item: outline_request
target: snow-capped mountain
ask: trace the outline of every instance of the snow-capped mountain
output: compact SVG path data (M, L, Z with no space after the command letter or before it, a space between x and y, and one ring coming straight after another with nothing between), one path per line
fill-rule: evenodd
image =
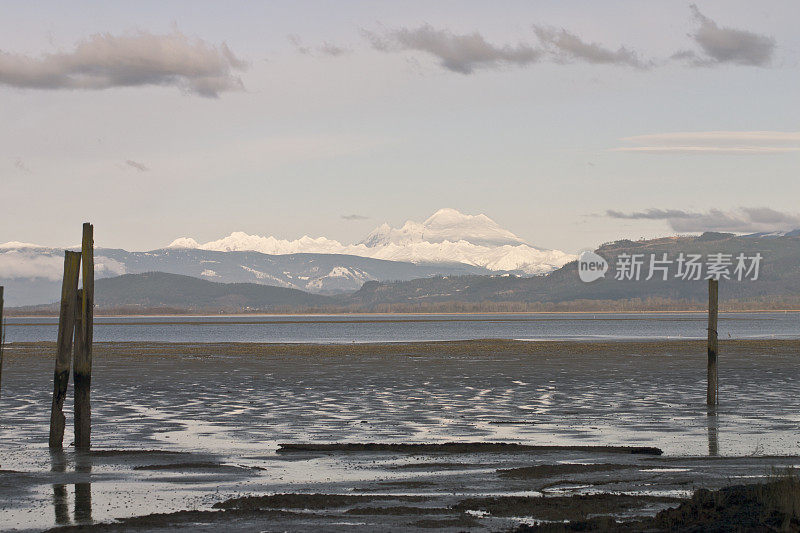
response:
M169 247L222 251L255 251L272 255L296 253L313 253L344 254L377 259L415 263L458 263L485 268L489 270L531 275L548 273L577 257L557 250L549 250L533 247L483 214L475 215L464 214L454 209L441 209L423 222L407 221L401 228L393 228L384 222L359 243L347 245L324 237L313 238L304 236L296 240L287 240L235 232L227 237L202 244L191 238L183 237L172 242Z
M386 246L393 244L400 246L421 242L436 243L465 241L476 245L490 247L525 244L522 239L502 227L485 215L471 215L463 214L454 209L445 208L438 211L422 223L408 220L401 228L393 228L386 223L382 224L374 230L360 243L370 247Z
M288 254L270 255L249 251L224 252L185 248L174 248L140 252L95 248L95 271L97 279L125 274L160 272L190 276L223 283L255 283L302 290L320 294L333 294L358 290L367 281L397 281L441 275L491 274L487 269L461 264L439 264L433 265L391 261L339 254ZM0 246L0 285L5 286L5 299L8 306L43 304L58 300L63 269L64 250L30 245L15 247L8 243Z
M248 282L298 289L315 293L331 294L357 290L367 281L398 281L442 275L510 273L530 275L546 273L576 258L564 252L534 248L484 215L466 215L452 209L442 209L423 222L408 221L398 229L383 223L358 244L345 244L323 237L313 238L306 236L296 240L285 240L236 232L224 238L202 244L188 237L176 239L168 248L143 252L95 248L96 277L100 278L157 271L192 276L218 282ZM63 268L63 249L42 247L31 243L9 242L0 245L0 285L5 285L7 305L28 305L57 301Z

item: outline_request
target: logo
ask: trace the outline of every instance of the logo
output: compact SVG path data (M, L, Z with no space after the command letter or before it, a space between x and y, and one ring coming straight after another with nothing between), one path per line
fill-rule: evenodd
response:
M591 251L583 251L579 257L578 264L578 271L581 281L588 283L604 277L606 272L608 271L608 263L603 257Z

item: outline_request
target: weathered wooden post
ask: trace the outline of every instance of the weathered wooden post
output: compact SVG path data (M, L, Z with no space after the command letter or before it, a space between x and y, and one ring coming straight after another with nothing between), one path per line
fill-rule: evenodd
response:
M0 395L2 390L2 377L3 355L3 347L5 340L5 329L3 319L3 307L4 287L0 285Z
M74 409L75 445L76 449L86 449L90 448L91 422L90 395L92 356L94 290L93 225L84 222L81 255L83 289L80 294L79 305L79 324L76 324L75 335L75 354L73 366L74 392Z
M709 408L718 406L718 373L717 369L718 349L718 334L717 330L718 314L718 280L714 279L708 279L708 290L708 356L707 379L707 405Z
M67 392L72 355L73 339L78 302L77 297L81 257L81 252L65 251L64 270L62 285L54 376L54 383L50 423L49 448L61 448L63 444L63 439L65 427L65 417L63 413L63 406Z

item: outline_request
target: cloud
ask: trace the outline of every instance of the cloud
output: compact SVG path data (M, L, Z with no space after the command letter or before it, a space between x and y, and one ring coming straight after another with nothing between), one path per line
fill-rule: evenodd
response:
M43 254L37 251L28 249L11 249L0 252L0 278L12 279L29 278L41 278L53 281L59 280L63 272L63 258L53 255Z
M558 29L542 26L534 25L534 32L556 62L581 61L594 64L608 64L623 65L641 69L653 66L653 62L641 60L636 52L623 46L614 51L597 43L587 43L578 36L564 29Z
M287 35L287 41L295 47L296 51L302 54L307 55L311 53L311 49L303 44L301 39L298 35L294 34L289 34L291 35Z
M535 63L541 59L543 52L526 44L496 46L486 41L480 33L455 34L447 30L436 29L427 24L414 29L402 28L389 31L382 35L364 31L364 35L375 50L390 52L406 50L414 50L427 53L437 58L441 66L448 70L462 74L470 74L477 69L495 69L507 66L524 66Z
M316 49L320 52L325 55L336 57L349 53L349 50L346 48L340 47L328 42L324 42L321 46Z
M14 162L14 167L18 170L25 173L31 173L31 170L21 158L16 158Z
M640 220L665 220L674 231L687 232L720 231L742 233L783 231L800 228L800 215L782 212L766 207L748 208L744 207L736 210L726 211L714 209L704 212L697 212L669 209L648 209L643 211L628 213L612 210L606 212L607 216L617 219Z
M345 220L352 221L368 220L370 217L365 216L357 214L350 214L348 215L341 215L341 218Z
M139 162L130 159L125 161L125 164L135 169L140 172L146 172L150 170L147 166Z
M295 48L298 53L305 55L311 55L315 52L321 55L336 57L347 54L351 51L346 48L338 46L332 43L325 41L322 45L312 49L311 47L304 45L301 38L295 34L287 35L287 39Z
M660 154L702 154L733 155L761 155L776 154L800 151L800 148L778 147L724 147L685 146L665 147L656 147L645 146L641 147L626 147L614 149L614 151Z
M47 54L36 57L12 53L0 50L0 85L29 89L71 89L98 90L116 87L128 87L152 85L177 87L187 92L207 97L217 97L221 92L243 89L242 81L233 72L246 69L247 64L236 57L225 44L215 46L199 39L191 39L177 31L164 36L141 32L119 36L108 34L96 34L78 43L72 51Z
M95 267L97 276L104 277L118 276L128 273L125 264L121 262L111 258L103 256L97 256L95 259Z
M699 45L706 57L695 58L695 64L702 65L711 65L725 63L752 66L766 66L771 63L776 42L771 37L744 30L718 26L716 22L701 13L695 4L690 6L696 21L701 25L697 31L689 36ZM681 52L686 57L692 57L691 53Z
M648 219L659 220L677 218L690 218L699 217L700 215L696 213L690 213L680 210L667 210L651 208L643 211L628 213L613 210L609 210L605 213L611 218L626 219Z
M766 66L771 63L776 44L773 38L746 30L722 27L699 11L695 5L690 5L692 12L699 26L694 33L687 34L700 50L682 49L665 59L645 59L634 49L624 46L614 49L599 43L586 41L580 36L568 30L535 24L532 28L540 43L536 46L525 43L497 45L490 43L478 32L457 34L445 29L437 29L428 24L413 28L392 29L377 33L362 29L362 33L373 49L383 52L418 51L433 55L445 69L462 74L470 74L478 69L496 69L509 66L523 67L546 61L561 64L576 62L625 66L641 69L660 67L676 61L698 66L715 66L721 64L731 64L751 66ZM295 45L304 53L309 53L310 49L303 47L297 38Z
M763 155L800 152L800 132L762 131L709 131L705 132L686 132L664 133L626 137L619 140L631 145L615 148L611 151L662 154L684 154Z

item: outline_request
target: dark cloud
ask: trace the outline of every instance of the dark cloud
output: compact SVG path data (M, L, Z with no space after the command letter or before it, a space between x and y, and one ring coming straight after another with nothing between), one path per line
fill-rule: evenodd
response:
M348 215L341 215L341 218L345 220L352 221L368 220L370 217L365 216L357 214L350 214Z
M389 29L381 32L361 31L373 49L384 52L395 52L408 50L424 52L436 58L442 67L454 72L469 74L478 69L494 69L510 66L526 66L545 61L563 64L577 62L625 66L640 69L659 67L677 61L695 65L712 66L726 63L730 64L764 66L771 63L775 45L774 39L750 31L723 27L700 12L694 4L690 7L699 26L689 37L699 46L699 51L684 49L677 51L668 58L644 58L634 49L624 46L615 49L596 42L590 42L570 31L543 25L532 25L539 42L536 46L525 43L497 45L490 43L478 32L457 34L445 29L438 29L427 24L414 28ZM305 50L297 43L298 49Z
M741 233L783 231L800 228L800 215L782 212L766 207L754 208L750 207L731 211L725 211L714 209L704 212L695 212L680 210L648 209L643 211L628 213L611 210L606 212L607 216L618 219L641 220L665 220L674 231L685 232L720 231Z
M325 55L337 57L349 53L349 50L346 48L340 47L328 42L324 42L321 46L317 48L318 52Z
M389 31L382 36L365 30L364 34L374 49L387 52L391 51L412 50L420 51L430 54L439 60L441 66L451 71L467 75L478 69L489 69L507 66L524 66L540 61L543 52L526 44L496 46L486 41L480 33L455 34L447 30L436 29L427 24L413 29L402 28Z
M686 212L681 210L667 210L651 208L643 211L628 213L612 210L608 210L606 213L609 217L621 219L652 219L657 220L675 218L691 218L700 216L699 214Z
M72 51L47 54L37 57L0 51L0 84L20 88L47 89L74 89L97 90L110 88L152 85L171 86L206 97L217 97L221 92L242 89L242 82L233 72L246 69L247 64L236 57L225 44L215 46L199 39L191 39L177 31L166 35L156 35L145 32L117 36L106 33L94 35L78 43Z
M586 42L576 35L564 29L558 29L535 25L533 29L542 44L551 56L558 62L581 61L594 64L610 64L630 66L636 68L647 68L653 66L653 62L640 59L637 53L630 49L623 47L613 50L597 43L590 43Z
M707 65L726 63L754 66L766 66L771 63L775 45L774 38L744 30L722 27L699 11L696 5L690 5L695 19L701 25L696 32L690 35L700 47L705 55L704 57L698 57L690 52L678 52L685 57L693 57L696 64Z
M150 170L147 166L139 162L132 160L126 160L125 164L135 169L140 172L146 172Z

